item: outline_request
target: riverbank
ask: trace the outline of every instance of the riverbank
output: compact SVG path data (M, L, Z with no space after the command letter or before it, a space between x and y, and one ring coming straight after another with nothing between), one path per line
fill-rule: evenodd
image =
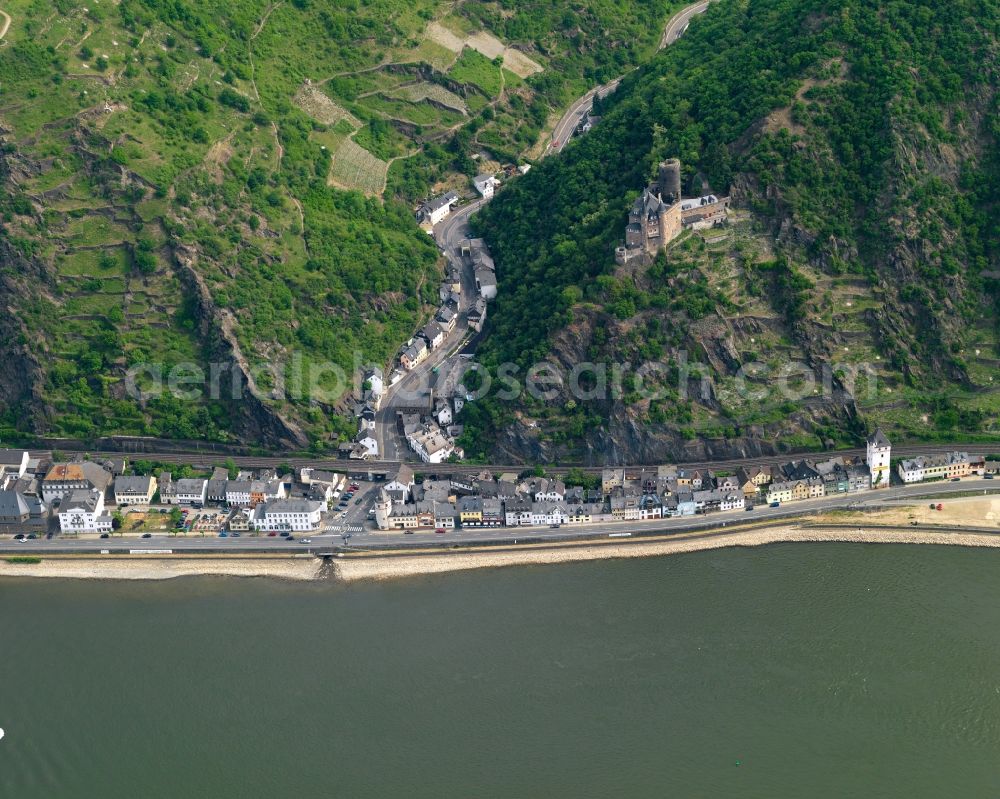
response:
M399 552L347 555L332 560L330 569L312 557L236 556L107 556L100 558L73 556L43 558L40 563L12 563L0 559L0 577L33 577L71 579L159 580L191 576L261 577L302 581L333 579L346 582L389 580L449 572L503 567L662 556L733 547L754 547L777 543L808 543L831 542L882 544L919 544L1000 548L1000 535L963 530L955 524L954 531L879 527L898 519L879 519L874 525L871 516L839 516L828 523L848 526L824 527L822 521L713 533L692 533L660 538L622 540L581 543L522 545L463 550L443 550L417 554ZM979 513L970 513L969 522L978 520Z
M318 579L321 575L321 563L313 558L274 557L204 556L191 557L179 556L160 557L126 556L105 556L101 558L71 556L44 558L38 563L12 563L0 559L0 577L27 577L69 579L146 580L162 580L180 577L206 576L261 577L286 580L305 581Z
M454 571L522 565L542 565L613 558L617 559L661 556L732 547L750 547L789 542L841 542L883 544L923 544L974 547L1000 547L1000 537L979 533L955 533L936 531L908 530L813 528L795 524L737 532L675 537L630 543L594 543L582 545L516 547L473 552L451 552L438 554L386 557L344 557L334 563L335 578L348 582L396 579Z

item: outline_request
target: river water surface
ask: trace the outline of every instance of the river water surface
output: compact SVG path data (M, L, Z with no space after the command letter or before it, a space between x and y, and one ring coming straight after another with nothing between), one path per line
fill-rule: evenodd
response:
M629 797L986 797L1000 793L1000 552L946 547L786 544L751 550L712 551L671 557L466 572L388 583L345 586L211 578L137 584L8 579L0 587L0 799L107 797Z

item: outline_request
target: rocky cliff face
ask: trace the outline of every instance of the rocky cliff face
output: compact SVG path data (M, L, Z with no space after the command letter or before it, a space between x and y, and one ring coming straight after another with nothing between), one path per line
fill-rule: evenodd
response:
M31 333L23 323L19 310L19 305L30 284L42 285L48 277L41 261L24 257L6 236L0 234L0 411L10 410L19 418L30 420L30 424L37 429L45 430L47 412L42 393L43 371L33 349L29 345ZM13 181L32 172L32 164L18 156L5 137L6 132L0 127L0 192Z
M565 368L587 359L612 366L653 361L667 365L666 390L649 400L627 380L618 395L580 401L565 389L549 400L491 401L468 413L467 449L482 455L496 445L512 456L620 462L679 461L856 443L867 427L881 423L895 438L1000 433L1000 405L992 374L999 353L1000 257L996 7L929 24L924 5L901 2L890 9L855 0L833 12L824 0L762 0L752 6L715 5L654 63L627 78L603 106L601 124L498 196L478 222L497 259L499 295L480 355L487 364L551 360ZM610 254L620 241L628 206L662 159L682 156L686 183L732 197L731 217L724 227L681 234L653 264L616 266ZM708 375L706 391L678 378L682 363Z
M231 310L217 308L195 264L198 254L192 247L177 246L174 251L174 256L185 290L194 298L199 335L205 343L205 350L211 362L222 366L227 375L223 383L226 403L231 411L232 430L241 440L253 442L265 447L280 449L300 449L308 446L309 439L298 426L282 417L279 412L266 404L259 395L257 386L253 383L248 363L242 353L234 331Z
M23 298L24 280L43 277L37 265L24 258L6 241L0 238L0 409L9 409L19 418L28 420L33 428L44 431L48 412L41 389L44 378L43 371L33 350L29 345L31 337L19 318L18 307Z

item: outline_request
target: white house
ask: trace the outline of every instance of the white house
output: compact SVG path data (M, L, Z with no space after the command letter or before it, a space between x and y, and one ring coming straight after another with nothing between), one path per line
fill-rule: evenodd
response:
M453 419L451 408L447 401L440 399L435 409L435 418L441 427L447 427L452 423Z
M891 444L881 428L876 428L875 432L867 439L866 461L872 476L871 485L873 489L890 487L890 462Z
M395 474L385 482L383 487L385 491L400 495L405 499L409 494L414 485L414 476L412 468L405 464L400 464Z
M459 196L454 192L448 192L448 193L433 199L420 208L418 212L418 219L432 225L436 225L451 213L453 205L459 200Z
M551 481L545 478L541 478L535 486L534 501L538 503L545 502L563 502L565 498L565 485L562 481L556 480Z
M427 343L431 350L436 349L444 340L445 336L445 332L439 324L435 321L431 321L421 330L420 335Z
M184 478L172 482L172 497L166 497L161 490L161 499L166 504L190 505L195 504L204 504L207 496L207 480L198 478Z
M276 499L255 508L250 522L257 531L269 531L309 532L318 528L322 515L322 503L318 501L299 499Z
M450 457L454 450L453 445L436 426L426 427L415 431L407 436L407 440L410 446L425 463L442 463Z
M147 505L151 503L157 485L155 477L148 475L144 476L120 476L114 479L114 493L116 505Z
M76 489L61 504L59 511L60 530L64 533L97 533L110 532L112 528L112 520L110 515L104 514L104 495L101 491L82 489Z
M29 455L28 451L5 449L0 449L0 477L4 474L13 474L17 478L23 477L27 469L29 459Z
M912 483L924 481L924 471L926 459L922 457L918 457L913 459L907 459L901 460L897 467L897 471L901 480L905 483Z
M483 267L475 269L475 278L477 289L483 299L488 300L495 298L497 295L497 286L495 272Z
M354 442L361 448L360 457L364 459L379 457L379 449L377 440L372 429L362 428L357 435Z
M482 174L476 176L473 180L474 186L477 192L485 199L491 199L494 195L496 186L498 185L498 181L493 175L487 174Z
M227 482L225 494L225 500L230 506L249 507L251 503L251 481L245 480L231 480Z
M569 519L569 515L564 507L557 503L549 503L533 503L531 511L533 525L547 525L568 523Z
M530 502L522 495L518 495L507 499L504 504L505 518L505 522L507 526L527 526L532 524L532 507Z
M381 368L377 367L370 367L364 374L364 382L368 384L369 389L373 396L380 397L384 391L384 376Z
M434 501L433 505L434 511L434 522L436 528L445 529L455 529L456 511L455 505L447 502Z

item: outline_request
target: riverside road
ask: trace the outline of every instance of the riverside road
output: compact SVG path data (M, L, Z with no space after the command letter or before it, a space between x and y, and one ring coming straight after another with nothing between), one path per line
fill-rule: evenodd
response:
M0 554L9 555L99 554L103 551L113 554L165 552L196 554L312 554L345 551L363 552L405 548L446 548L454 546L493 545L519 543L584 541L612 537L637 537L697 531L725 533L728 527L748 522L779 522L834 510L862 509L898 501L1000 493L1000 481L971 477L957 482L915 484L787 503L777 508L759 504L751 511L715 512L699 516L637 521L563 525L558 528L540 527L458 528L439 534L429 531L412 532L375 530L361 521L374 494L367 493L365 502L345 520L327 519L323 531L304 535L309 541L288 542L281 538L246 536L236 539L193 535L181 536L155 535L149 539L117 535L110 539L57 537L52 539L20 542L7 538L0 542Z

